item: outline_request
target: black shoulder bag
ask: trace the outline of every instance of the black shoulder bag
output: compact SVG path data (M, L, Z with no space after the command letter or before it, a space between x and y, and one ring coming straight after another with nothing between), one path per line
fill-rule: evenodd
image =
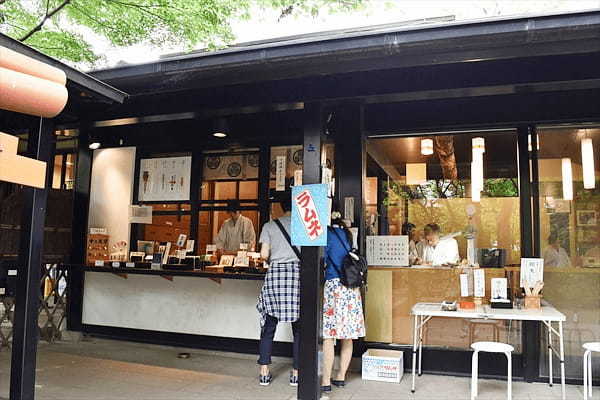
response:
M274 221L287 241L290 246L298 258L300 261L301 259L301 254L297 247L292 245L291 239L288 233L278 219L275 219Z
M335 228L332 228L333 233L337 236L338 240L348 253L344 258L342 267L340 271L341 273L340 282L346 287L350 288L365 287L366 289L367 283L368 265L365 258L359 254L357 250L348 248L345 243L337 232Z

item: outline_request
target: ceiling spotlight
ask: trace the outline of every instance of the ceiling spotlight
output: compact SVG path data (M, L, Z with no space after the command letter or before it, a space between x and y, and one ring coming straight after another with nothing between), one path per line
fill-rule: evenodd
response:
M222 138L226 137L229 131L227 120L224 118L219 118L214 121L213 131L212 135L218 138Z
M98 142L94 142L89 144L89 149L94 150L98 149L99 147L100 149L101 144Z

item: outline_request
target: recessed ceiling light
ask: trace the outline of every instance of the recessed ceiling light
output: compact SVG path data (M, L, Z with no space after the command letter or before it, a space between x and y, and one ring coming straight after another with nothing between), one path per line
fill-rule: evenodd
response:
M222 132L215 132L214 131L213 136L219 138L223 138L227 136L227 134Z
M98 149L99 147L100 149L101 144L98 142L94 142L89 144L89 149L94 150Z

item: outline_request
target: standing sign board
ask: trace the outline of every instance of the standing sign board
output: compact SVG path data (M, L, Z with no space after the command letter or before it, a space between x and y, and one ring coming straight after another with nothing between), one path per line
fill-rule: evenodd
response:
M312 184L292 187L292 232L291 239L294 246L327 246L327 228L330 218L330 204L328 196L329 185L325 184Z

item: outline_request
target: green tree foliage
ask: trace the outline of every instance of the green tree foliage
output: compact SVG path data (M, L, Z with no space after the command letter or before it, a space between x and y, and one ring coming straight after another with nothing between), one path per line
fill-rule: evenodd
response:
M159 47L165 45L184 45L188 50L202 45L213 49L230 43L233 39L231 23L236 20L250 18L251 11L274 9L280 11L280 19L302 14L316 15L320 12L348 11L360 7L366 0L0 0L0 32L25 43L45 53L63 60L92 65L99 60L100 55L95 53L86 32L93 33L107 39L115 46L127 46L139 43L146 43Z

